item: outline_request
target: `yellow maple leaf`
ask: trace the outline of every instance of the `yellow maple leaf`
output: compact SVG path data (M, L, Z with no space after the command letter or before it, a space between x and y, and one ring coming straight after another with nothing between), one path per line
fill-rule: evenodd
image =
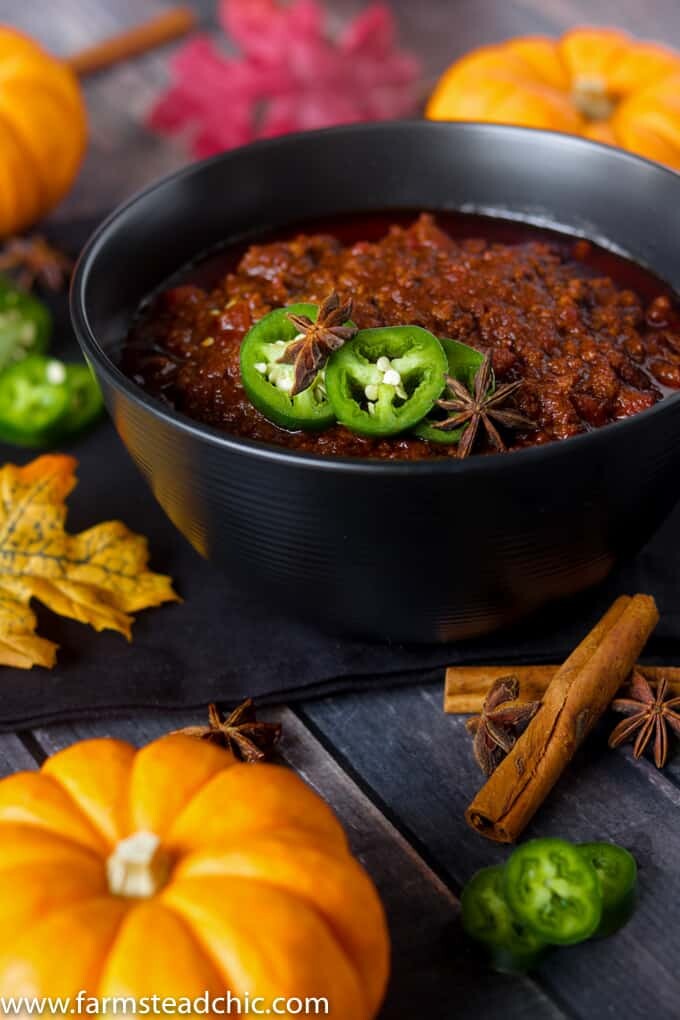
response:
M0 469L0 664L29 669L34 665L54 666L58 646L36 634L37 620L29 604L34 597L56 613L89 624L97 630L113 629L131 639L132 612L178 599L169 577L147 571L148 551L146 539L129 531L120 521L102 523L74 536L65 531L66 511L65 500L76 484L76 459L63 455L44 455L21 468L9 463Z

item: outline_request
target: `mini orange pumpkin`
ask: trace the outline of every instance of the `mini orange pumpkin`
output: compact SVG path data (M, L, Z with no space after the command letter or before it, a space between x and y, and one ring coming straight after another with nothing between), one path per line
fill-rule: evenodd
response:
M170 735L137 752L127 743L106 739L80 742L48 759L40 771L19 773L0 782L0 995L76 996L80 989L93 996L225 996L262 996L269 1006L275 997L326 996L337 1020L372 1020L386 990L389 947L383 911L373 884L350 853L343 830L329 807L293 772L281 766L239 764L225 749L181 735Z
M71 69L52 57L31 39L5 26L0 26L0 237L19 232L29 226L55 206L71 186L80 165L86 144L86 115L77 79Z
M452 65L443 75L430 98L426 113L431 120L471 120L515 124L576 134L622 147L680 170L680 54L659 45L635 41L629 35L612 29L578 28L556 40L540 37L517 38L504 44L477 49Z

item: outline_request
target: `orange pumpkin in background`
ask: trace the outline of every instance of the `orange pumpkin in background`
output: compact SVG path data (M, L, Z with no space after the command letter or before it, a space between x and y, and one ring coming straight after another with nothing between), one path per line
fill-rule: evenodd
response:
M19 232L32 224L55 206L71 186L81 163L86 143L86 114L77 78L71 69L50 55L31 39L5 26L0 26L0 237Z
M37 772L19 773L0 781L0 996L76 996L80 989L92 996L181 997L239 995L262 996L269 1007L275 997L326 996L336 1020L371 1020L378 1012L387 981L389 945L383 910L371 881L350 853L343 830L330 808L295 773L281 766L237 763L228 751L186 736L171 734L137 752L129 744L109 739L83 741L55 755Z
M514 124L575 134L630 150L680 170L680 54L660 45L635 41L628 35L613 29L577 28L557 40L541 37L516 38L506 43L475 50L451 66L440 79L425 110L429 119L482 121Z

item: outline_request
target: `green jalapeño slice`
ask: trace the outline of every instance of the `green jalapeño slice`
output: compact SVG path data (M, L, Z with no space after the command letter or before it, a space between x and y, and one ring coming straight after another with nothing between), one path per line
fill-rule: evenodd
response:
M67 381L66 367L62 362L39 355L32 355L4 370L0 375L0 440L25 446L49 446L62 436L62 423L68 412L71 394Z
M63 423L65 435L75 435L84 431L103 414L104 404L100 388L88 365L81 363L66 365L66 380L70 393L70 398L68 412Z
M308 387L296 395L291 397L295 379L295 366L280 362L287 346L298 338L298 330L289 317L290 314L306 316L313 321L317 320L318 308L315 304L299 303L269 313L253 326L244 339L241 348L240 363L243 386L251 402L268 420L285 429L294 431L326 428L335 422L335 413L327 397L325 371L322 367Z
M331 356L326 369L326 387L337 418L341 423L354 432L368 436L386 436L398 434L412 427L429 413L444 387L447 368L447 359L441 344L433 334L417 326L399 326L363 330Z
M508 905L504 891L504 869L502 864L485 868L476 873L463 890L461 901L461 911L463 928L471 937L485 945L489 950L494 968L505 973L523 973L531 969L539 962L547 947L545 942L514 917Z
M563 945L573 944L587 939L597 931L602 915L602 896L600 880L588 857L572 844L557 838L545 838L528 841L513 852L506 865L504 889L509 906L519 921L531 928L540 938L549 943Z
M593 866L600 881L603 903L602 919L595 935L601 937L611 935L628 922L634 912L637 892L637 866L634 857L624 848L614 844L593 842L579 845L577 849Z
M65 364L59 360L40 355L32 355L0 372L0 440L26 446L50 446L67 439L84 430L101 414L103 407L101 391L88 366L84 364Z
M42 353L47 349L52 326L50 313L45 305L34 297L16 288L4 279L0 277L0 369L20 361L30 354Z
M484 355L474 348L455 340L447 338L439 338L446 355L448 363L448 375L459 380L472 394L474 391L475 377L484 360ZM446 445L459 443L466 426L450 430L446 430L436 427L437 423L445 420L448 413L436 406L413 430L414 435L430 442ZM492 374L491 389L495 385Z

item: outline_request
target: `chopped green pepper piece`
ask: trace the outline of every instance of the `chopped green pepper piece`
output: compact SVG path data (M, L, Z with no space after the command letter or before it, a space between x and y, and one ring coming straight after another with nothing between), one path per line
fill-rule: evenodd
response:
M103 411L104 405L100 388L88 364L66 364L66 380L70 392L69 407L63 423L65 434L71 436L80 433L100 417Z
M26 446L48 446L62 436L62 420L68 411L71 394L68 386L66 369L62 362L39 355L33 355L5 369L0 375L0 440Z
M471 393L474 392L475 377L484 359L484 355L474 348L455 340L447 338L439 338L448 360L448 374L461 381ZM432 410L413 430L413 434L421 439L443 445L458 443L467 425L453 430L445 430L436 427L436 422L445 420L447 412L435 406Z
M626 849L615 844L594 842L579 845L577 849L593 866L600 881L603 904L602 918L599 926L595 933L595 937L604 937L612 934L625 925L631 917L634 911L637 893L637 867L635 859Z
M505 894L512 913L539 937L551 944L567 945L586 940L597 931L602 917L602 895L600 881L595 869L586 856L570 843L555 837L528 841L514 851L505 866Z
M288 314L305 315L316 322L318 307L312 304L300 303L273 311L257 322L246 335L241 346L240 359L242 383L251 402L268 420L281 427L293 431L326 428L335 422L335 414L326 394L325 369L320 370L312 384L291 399L290 392L293 387L295 372L294 365L281 363L280 359L287 345L297 337L297 331Z
M49 447L80 432L97 418L104 407L99 387L88 366L83 364L65 364L59 360L39 355L32 355L0 372L0 440L24 446L37 447Z
M447 361L442 345L434 335L416 325L361 330L330 357L326 370L326 385L329 398L339 421L353 432L369 436L387 436L397 434L410 428L427 415L444 389Z
M494 968L504 973L523 973L533 968L539 961L546 950L546 943L529 928L514 917L508 905L504 891L504 868L500 865L485 868L476 873L463 890L461 901L462 924L465 930L471 937L484 944L490 952Z
M15 287L6 278L0 278L0 370L25 358L30 354L43 353L47 348L51 332L52 324L50 313L46 306L36 298Z

